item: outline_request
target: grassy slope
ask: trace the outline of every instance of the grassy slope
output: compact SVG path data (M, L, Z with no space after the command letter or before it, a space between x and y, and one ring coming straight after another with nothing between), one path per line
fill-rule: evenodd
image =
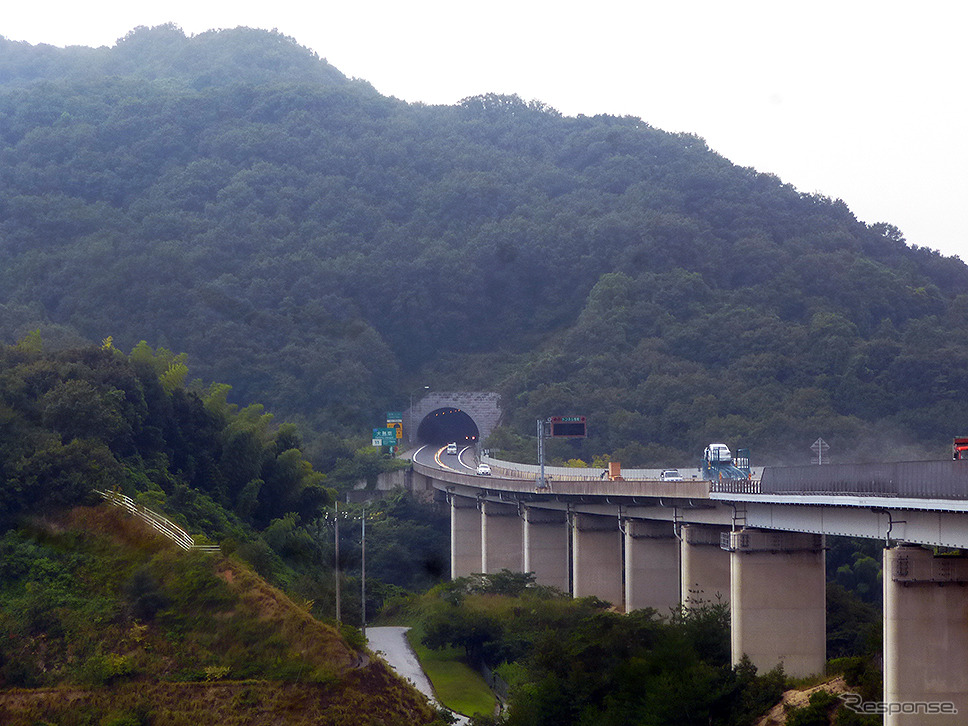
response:
M378 661L362 658L333 628L320 622L238 562L220 556L184 554L145 528L141 523L105 506L76 509L60 519L33 522L27 532L34 562L51 572L65 556L74 570L63 597L32 572L0 581L0 634L15 640L16 648L7 648L3 673L12 673L12 660L23 658L36 688L0 688L0 723L7 725L47 723L68 725L146 723L186 724L405 724L430 723L435 716L425 699ZM147 618L135 618L131 582L137 572L150 574L163 605ZM51 616L47 622L19 618L24 593L30 595L38 588L50 588Z
M466 715L482 714L489 715L495 711L496 698L480 674L466 663L460 650L452 647L439 650L431 650L421 643L423 631L420 625L414 625L407 633L407 637L431 683L438 698L446 707L458 713Z

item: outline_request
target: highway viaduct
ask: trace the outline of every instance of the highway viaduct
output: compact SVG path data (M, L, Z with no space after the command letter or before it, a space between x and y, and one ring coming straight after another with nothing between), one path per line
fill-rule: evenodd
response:
M885 714L885 724L955 724L968 713L968 559L959 554L939 554L939 548L968 549L968 462L921 462L875 465L767 468L758 480L709 483L704 481L661 482L654 479L611 481L555 475L543 490L526 467L490 459L491 477L476 476L464 458L440 457L435 447L421 449L413 458L413 488L432 492L449 505L451 525L451 577L510 570L533 572L537 581L581 596L594 595L629 611L650 606L663 613L677 607L724 600L730 605L732 658L736 663L745 653L762 672L782 663L786 673L797 677L822 672L826 659L824 541L826 534L873 538L883 541L884 704L868 706L901 711Z

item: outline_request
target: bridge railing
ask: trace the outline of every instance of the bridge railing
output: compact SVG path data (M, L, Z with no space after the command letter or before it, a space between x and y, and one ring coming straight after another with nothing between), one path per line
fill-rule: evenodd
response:
M894 462L867 464L840 464L816 466L765 468L760 491L765 494L830 494L938 499L968 499L968 461L919 461L915 462Z
M759 479L726 479L710 482L710 493L717 493L746 494L761 494L761 484Z

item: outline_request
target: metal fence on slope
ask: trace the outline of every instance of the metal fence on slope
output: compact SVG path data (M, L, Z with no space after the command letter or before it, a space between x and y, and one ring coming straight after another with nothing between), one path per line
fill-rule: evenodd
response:
M193 537L180 527L161 515L135 502L129 497L118 492L97 490L97 494L110 503L124 509L133 515L141 519L154 529L185 551L219 552L221 548L217 545L195 543Z

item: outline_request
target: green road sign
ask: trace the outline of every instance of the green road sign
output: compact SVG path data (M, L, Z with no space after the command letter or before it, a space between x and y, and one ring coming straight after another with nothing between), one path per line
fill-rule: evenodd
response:
M393 423L395 422L402 423L403 419L402 412L388 412L386 415L386 419L388 423Z
M373 446L382 445L396 445L398 441L397 432L395 428L373 428L372 433L371 442Z

